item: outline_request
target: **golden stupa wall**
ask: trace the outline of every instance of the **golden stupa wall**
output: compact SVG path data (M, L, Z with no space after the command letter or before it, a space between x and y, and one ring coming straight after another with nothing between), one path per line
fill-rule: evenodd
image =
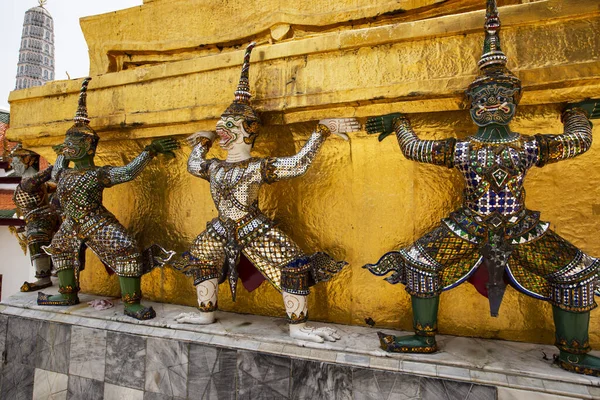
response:
M294 154L304 142L320 117L358 117L363 124L367 116L399 111L408 113L421 138L465 137L475 130L463 105L463 92L475 75L483 40L484 0L402 0L365 2L357 0L231 0L223 3L207 0L146 0L142 6L80 20L90 50L91 70L88 103L92 124L101 137L97 165L128 163L152 138L173 135L180 139L196 131L213 129L217 119L233 98L245 46L253 39L260 43L252 55L250 74L255 106L261 111L265 126L255 148L257 156ZM311 319L361 325L371 317L378 327L412 329L410 301L402 286L392 286L360 267L393 249L410 243L429 230L460 203L461 182L457 173L440 167L421 165L404 159L392 137L381 143L361 131L347 142L331 137L306 176L262 188L261 207L307 251L326 251L351 263L337 278L314 289L310 297ZM559 113L565 102L600 96L600 0L498 0L503 27L501 36L511 69L522 79L525 92L512 129L524 134L561 133ZM156 159L135 181L105 190L105 204L146 245L156 242L182 252L215 214L207 183L186 173L186 161L191 149L184 147L174 160ZM588 253L600 257L600 190L600 143L595 143L588 153L576 159L530 171L526 185L529 208L542 211L542 220L552 221L552 228ZM490 318L487 300L467 283L442 295L439 323L441 333L552 343L553 331L550 306L508 289L499 318ZM54 161L51 145L60 143L74 113L81 80L51 82L41 87L12 92L10 138ZM143 278L143 292L148 299L195 305L195 292L190 279L169 269L158 269ZM278 316L285 314L279 294L267 284L250 294L241 289L236 304L231 302L227 285L221 286L220 306L223 310ZM83 291L119 296L118 280L108 276L95 256L88 254L88 263L81 277ZM600 346L600 314L592 312L591 343ZM215 146L209 156L221 157L225 154Z

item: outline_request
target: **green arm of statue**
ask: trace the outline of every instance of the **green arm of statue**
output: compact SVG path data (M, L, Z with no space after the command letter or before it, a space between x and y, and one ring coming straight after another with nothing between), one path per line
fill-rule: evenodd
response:
M562 114L561 119L564 125L564 129L563 134L557 135L544 135L540 134L535 136L537 142L539 153L538 160L536 166L541 167L547 164L556 162L575 157L586 152L592 146L592 124L590 119L600 118L600 99L592 99L570 104L565 108Z
M147 165L153 157L159 154L164 154L170 157L175 157L174 150L179 149L179 144L172 138L155 139L150 145L146 146L143 152L128 164L121 167L107 167L107 176L109 181L107 186L111 186L130 181L136 178Z
M456 139L452 138L441 140L420 140L412 128L408 119L402 113L393 113L381 116L368 118L366 124L366 129L368 134L379 134L379 141L381 141L390 134L395 132L400 148L405 157L410 160L444 166L452 169L454 162L454 151Z

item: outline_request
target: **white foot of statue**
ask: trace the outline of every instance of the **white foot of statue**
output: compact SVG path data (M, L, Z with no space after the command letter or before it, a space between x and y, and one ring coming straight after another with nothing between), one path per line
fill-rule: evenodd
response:
M290 336L296 339L309 341L317 343L323 343L324 341L328 341L333 342L342 338L335 329L325 327L319 328L312 327L308 326L304 323L299 324L290 324L289 327Z
M175 317L175 321L179 323L184 323L204 325L210 324L215 322L215 317L214 312L200 312L198 313L182 313Z

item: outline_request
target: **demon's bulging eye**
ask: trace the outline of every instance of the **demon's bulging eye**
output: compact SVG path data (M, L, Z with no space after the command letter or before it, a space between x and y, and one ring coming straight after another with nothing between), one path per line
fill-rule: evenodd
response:
M70 141L68 141L67 144L69 146L73 146L73 143Z
M233 122L229 121L227 121L225 125L228 128L233 128L234 126Z
M486 98L481 98L477 100L477 103L482 105L483 104L487 103L486 102Z
M497 99L500 102L504 102L508 99L506 97L502 96L498 96Z

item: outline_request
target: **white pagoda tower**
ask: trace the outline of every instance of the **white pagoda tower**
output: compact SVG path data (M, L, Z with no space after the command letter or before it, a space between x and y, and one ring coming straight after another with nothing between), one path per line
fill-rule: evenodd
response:
M20 89L43 85L46 82L54 79L54 71L55 67L54 58L54 39L53 20L50 14L44 7L47 0L39 0L39 6L34 7L26 11L24 20L17 72L15 89Z

